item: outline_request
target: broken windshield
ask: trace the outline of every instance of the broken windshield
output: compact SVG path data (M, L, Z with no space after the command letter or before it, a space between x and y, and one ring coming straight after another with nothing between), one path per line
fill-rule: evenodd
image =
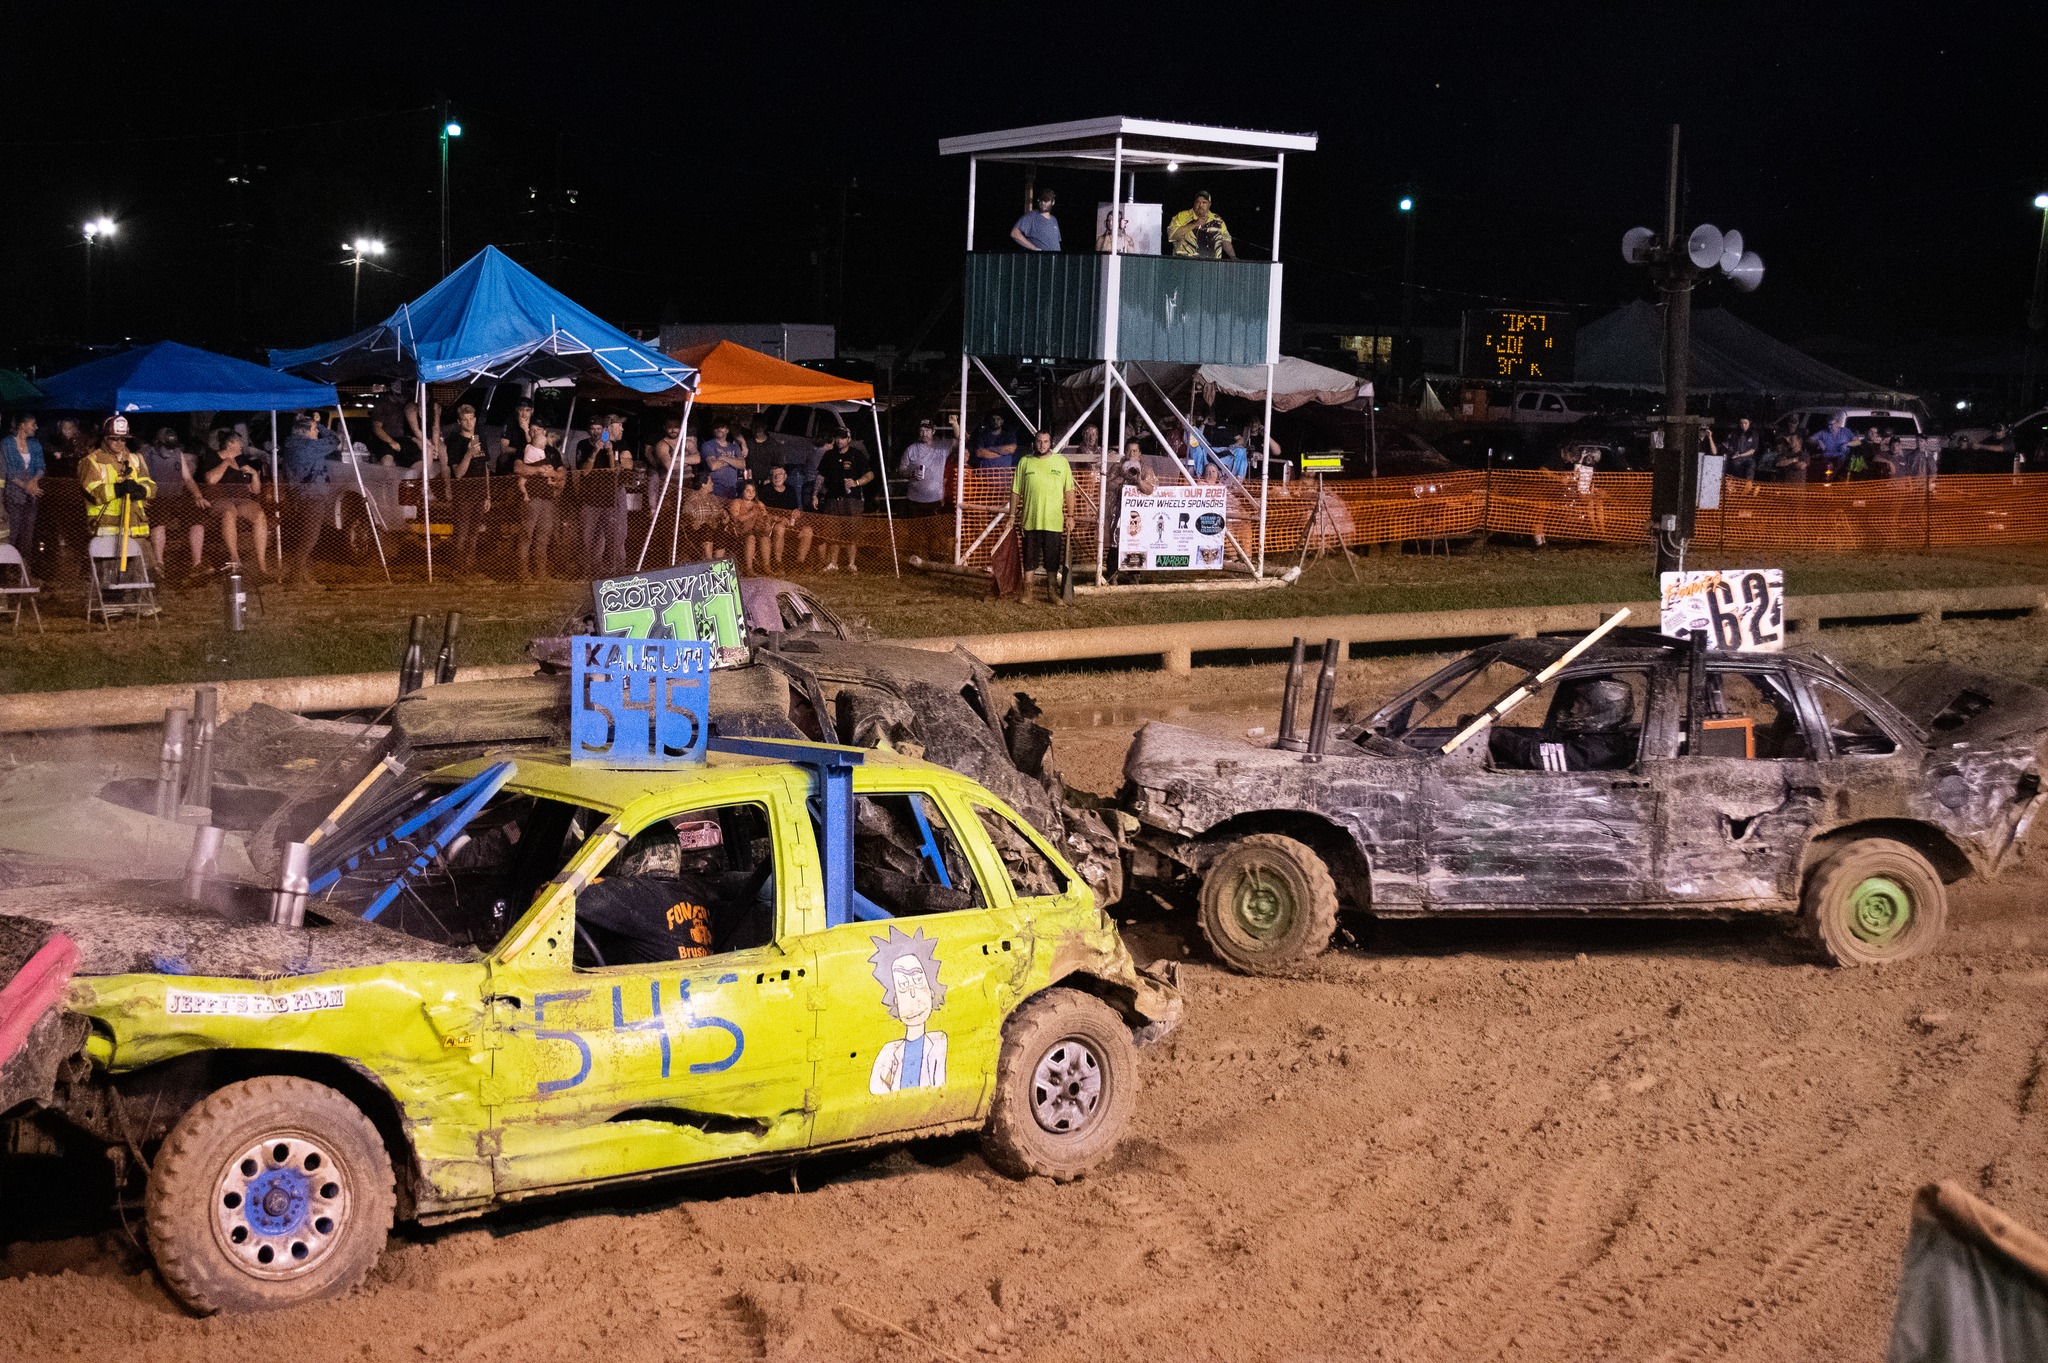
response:
M1496 701L1529 678L1532 669L1497 658L1485 659L1475 656L1460 661L1382 710L1369 726L1368 731L1423 750L1440 747Z
M407 782L349 822L313 858L311 908L327 914L374 918L379 924L432 942L487 950L497 942L607 816L593 808L509 789L477 790L468 800L461 798L471 783L433 776ZM466 821L460 817L477 796L486 796Z

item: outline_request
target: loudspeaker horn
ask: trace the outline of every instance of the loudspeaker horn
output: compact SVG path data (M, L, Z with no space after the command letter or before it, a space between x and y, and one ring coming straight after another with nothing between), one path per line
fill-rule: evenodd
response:
M1636 227L1627 231L1622 239L1622 255L1625 262L1631 265L1645 263L1648 252L1656 240L1656 234L1648 227Z
M1710 224L1702 224L1693 230L1687 242L1687 255L1694 266L1703 270L1717 266L1721 260L1723 238L1719 229Z
M1722 252L1719 262L1721 270L1725 273L1730 273L1734 270L1744 254L1743 237L1739 230L1730 229L1722 236Z
M1736 265L1728 271L1728 276L1735 286L1743 292L1752 292L1760 285L1764 272L1764 262L1756 252L1745 252Z

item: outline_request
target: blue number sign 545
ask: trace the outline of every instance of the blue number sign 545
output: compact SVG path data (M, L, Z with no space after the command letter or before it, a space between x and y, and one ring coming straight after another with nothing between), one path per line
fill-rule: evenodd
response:
M712 645L699 640L635 639L581 636L571 642L570 760L614 767L644 768L704 760L709 721L708 682Z

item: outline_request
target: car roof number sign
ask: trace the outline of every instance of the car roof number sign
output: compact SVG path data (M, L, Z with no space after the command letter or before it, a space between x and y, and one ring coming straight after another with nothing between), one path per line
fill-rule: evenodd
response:
M1695 630L1705 631L1709 648L1732 652L1775 652L1784 649L1784 589L1782 568L1667 572L1660 575L1660 630L1667 635L1686 637Z
M708 735L708 677L715 644L706 641L578 636L571 639L570 761L624 768L654 768L704 760Z

